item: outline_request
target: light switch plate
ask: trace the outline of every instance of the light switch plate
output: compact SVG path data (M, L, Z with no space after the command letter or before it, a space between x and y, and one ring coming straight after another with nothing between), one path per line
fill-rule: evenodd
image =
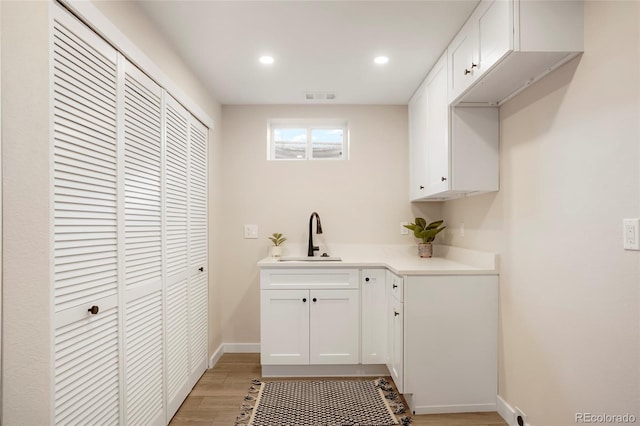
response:
M406 222L401 222L400 225L400 234L403 235L408 235L409 231L409 229L404 227L404 225L408 225L410 223Z
M244 238L247 239L257 239L258 237L258 225L256 224L245 224L244 227Z
M629 250L640 250L640 218L629 218L627 219L623 219L623 245L624 249Z

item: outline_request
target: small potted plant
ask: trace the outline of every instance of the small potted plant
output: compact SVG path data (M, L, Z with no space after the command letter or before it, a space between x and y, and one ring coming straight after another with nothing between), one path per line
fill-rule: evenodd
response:
M271 242L273 243L273 247L271 247L271 256L274 257L281 257L282 255L282 245L287 239L280 233L273 233L272 236L268 237Z
M435 221L428 224L424 218L419 217L415 218L415 222L408 225L403 225L407 228L413 231L415 237L423 241L418 244L418 253L421 258L428 258L432 257L433 251L432 243L434 240L437 234L446 228L446 226L440 227L444 220Z

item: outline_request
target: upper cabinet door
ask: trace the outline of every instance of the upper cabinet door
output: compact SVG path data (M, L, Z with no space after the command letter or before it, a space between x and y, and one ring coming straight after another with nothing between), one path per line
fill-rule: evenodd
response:
M427 97L426 84L422 84L418 89L412 98L409 104L409 126L410 148L410 199L414 200L422 198L426 193L427 178L426 163L427 154L426 151L427 126Z
M481 5L481 9L478 14L478 34L479 40L478 47L479 51L478 58L478 76L484 73L500 60L513 49L514 34L513 17L513 1L494 0Z
M443 55L427 77L427 140L427 180L426 195L443 192L449 189L451 181L450 164L449 107L447 87L447 56Z
M475 80L479 61L478 56L478 29L477 22L469 21L458 34L450 44L448 50L448 57L450 74L449 79L449 100L455 99L467 89Z

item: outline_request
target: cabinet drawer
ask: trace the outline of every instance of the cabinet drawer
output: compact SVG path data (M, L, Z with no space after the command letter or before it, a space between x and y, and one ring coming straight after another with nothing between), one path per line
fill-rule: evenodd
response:
M319 268L310 269L302 268L297 269L291 268L286 269L265 269L261 270L261 277L260 281L262 289L359 289L359 269Z
M403 302L403 295L404 279L398 276L391 272L389 272L388 284L390 287L390 292L393 297L400 302Z

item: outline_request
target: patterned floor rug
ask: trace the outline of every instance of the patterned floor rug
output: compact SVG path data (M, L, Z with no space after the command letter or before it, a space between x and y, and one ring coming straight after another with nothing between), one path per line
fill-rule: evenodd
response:
M352 426L375 426L407 425L411 422L408 417L396 418L405 412L405 408L397 394L385 379L363 380L284 381L261 382L255 379L242 406L242 411L235 424L237 426Z

